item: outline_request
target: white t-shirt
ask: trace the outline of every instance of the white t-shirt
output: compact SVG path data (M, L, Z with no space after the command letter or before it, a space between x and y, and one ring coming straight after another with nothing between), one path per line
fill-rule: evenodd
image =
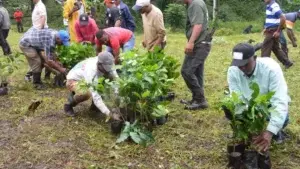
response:
M43 22L42 24L41 21L42 23L41 18L43 16L45 16L46 20L45 21L44 28L48 28L47 21L47 13L46 8L42 1L43 0L40 0L35 6L33 11L32 14L32 23L34 28L38 29L42 29Z
M75 66L71 69L67 76L67 80L73 80L77 81L84 80L86 83L91 84L96 84L98 83L98 79L103 76L103 73L99 73L101 72L97 71L97 67L98 57L92 57L80 62ZM107 115L109 115L110 112L106 105L104 103L101 97L98 93L97 91L96 91L92 88L90 88L90 92L91 92L94 103L99 110L103 113ZM113 71L111 75L114 78L118 77L117 72L115 71Z

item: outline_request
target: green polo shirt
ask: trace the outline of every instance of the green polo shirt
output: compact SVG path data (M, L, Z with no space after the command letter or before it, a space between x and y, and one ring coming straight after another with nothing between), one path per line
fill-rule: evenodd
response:
M192 3L187 6L187 15L186 32L186 36L188 40L189 40L192 34L193 28L193 26L198 24L202 24L202 30L198 38L196 39L195 44L200 43L198 42L204 41L206 36L208 32L207 30L208 24L208 11L205 2L202 0L193 0Z

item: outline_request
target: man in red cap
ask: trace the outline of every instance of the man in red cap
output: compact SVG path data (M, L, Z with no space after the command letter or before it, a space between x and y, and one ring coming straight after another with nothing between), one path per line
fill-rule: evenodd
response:
M82 14L76 22L75 24L76 36L77 42L81 43L83 42L87 42L93 44L95 44L95 36L98 31L99 30L97 25L94 19L90 18L87 14Z

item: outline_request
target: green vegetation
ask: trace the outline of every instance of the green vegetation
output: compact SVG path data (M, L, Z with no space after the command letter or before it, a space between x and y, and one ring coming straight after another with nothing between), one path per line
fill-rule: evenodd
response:
M82 45L79 43L71 43L70 46L58 46L57 48L57 52L58 58L63 65L68 68L71 68L81 61L89 57L95 56L96 54L95 50L93 46L89 44Z
M154 129L152 134L155 139L154 143L146 148L142 146L127 142L120 144L116 144L117 136L111 134L109 125L102 119L93 117L89 112L90 101L79 105L75 108L79 115L74 118L67 118L62 111L68 94L67 89L53 88L51 82L44 81L50 90L44 91L37 91L33 89L31 84L24 82L24 76L28 69L28 63L22 55L24 63L18 65L18 69L7 79L11 82L9 95L0 97L0 157L0 168L64 168L68 169L79 168L164 168L176 169L195 168L220 169L225 168L227 162L226 153L226 147L232 133L229 123L224 117L224 113L219 108L220 99L224 97L223 92L227 85L226 76L228 67L231 63L231 50L235 44L252 39L260 42L264 39L260 33L245 35L237 33L228 36L219 35L214 38L211 52L205 64L205 92L211 108L203 111L192 111L184 110L184 106L179 103L179 99L192 97L181 76L177 79L171 89L175 91L177 97L169 106L169 120L166 124ZM273 144L271 148L272 169L294 169L299 168L300 158L300 128L299 123L300 116L299 111L300 99L299 77L300 65L299 50L289 45L291 60L295 61L295 65L284 72L292 101L289 108L290 118L290 123L286 128L291 137L286 143L279 145ZM184 33L168 33L168 43L165 53L182 62L184 58L184 48L186 41ZM11 31L8 40L13 51L19 51L18 44L21 34ZM27 108L35 98L43 101L34 113L28 113ZM136 48L142 49L141 41L142 35L136 35ZM295 35L300 39L300 34L296 30ZM242 31L242 27L236 28ZM300 26L296 23L296 28ZM243 25L248 23L239 23Z
M226 110L228 110L228 115L231 119L230 120L230 125L233 131L233 138L237 143L242 142L247 143L251 137L255 135L259 135L262 131L266 129L267 120L270 116L270 112L276 113L273 107L270 107L270 100L276 91L270 92L266 94L260 94L260 90L257 83L252 83L250 87L253 92L250 101L237 93L233 92L230 96L228 96L224 99L222 103L222 107Z

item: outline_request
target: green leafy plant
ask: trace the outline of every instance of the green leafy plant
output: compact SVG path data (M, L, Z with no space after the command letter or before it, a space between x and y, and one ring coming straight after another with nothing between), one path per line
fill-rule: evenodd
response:
M71 43L71 45L69 46L58 46L57 49L58 58L63 65L68 68L71 68L81 61L85 59L90 57L94 57L96 55L95 50L93 46L88 44L84 45L77 43Z
M274 112L275 111L273 107L271 107L270 100L275 92L271 92L264 94L260 94L260 90L257 83L253 83L249 86L253 91L250 99L247 99L241 95L234 92L229 96L225 98L222 102L222 106L230 115L230 125L233 131L233 138L238 142L242 141L247 142L251 136L259 134L266 128L267 120L270 116L270 112Z
M179 29L183 29L185 27L186 15L186 10L184 6L180 4L169 4L167 7L166 11L165 9L166 23L170 25L173 31L175 31Z
M163 53L163 52L155 48L154 52L149 52L141 55L135 51L125 53L122 57L121 73L119 74L120 78L115 81L110 81L100 77L98 84L95 88L99 93L101 93L105 101L109 100L111 106L117 107L124 111L120 113L124 115L123 119L127 119L128 115L133 117L133 121L137 120L146 125L150 123L157 118L165 116L170 112L167 109L168 102L161 102L158 98L163 95L167 94L173 84L175 79L179 76L177 69L179 66L177 60ZM118 88L118 97L113 97L114 89Z
M21 63L21 60L19 59L20 53L16 53L15 55L11 55L7 57L0 57L0 84L8 83L8 78L17 68L18 70L18 64Z
M128 123L130 122L125 122L125 126L116 142L119 143L120 143L130 138L136 143L139 144L146 146L150 144L154 141L154 139L151 133L151 132L148 131L144 129L143 128L138 122L139 121L136 121L132 124Z

